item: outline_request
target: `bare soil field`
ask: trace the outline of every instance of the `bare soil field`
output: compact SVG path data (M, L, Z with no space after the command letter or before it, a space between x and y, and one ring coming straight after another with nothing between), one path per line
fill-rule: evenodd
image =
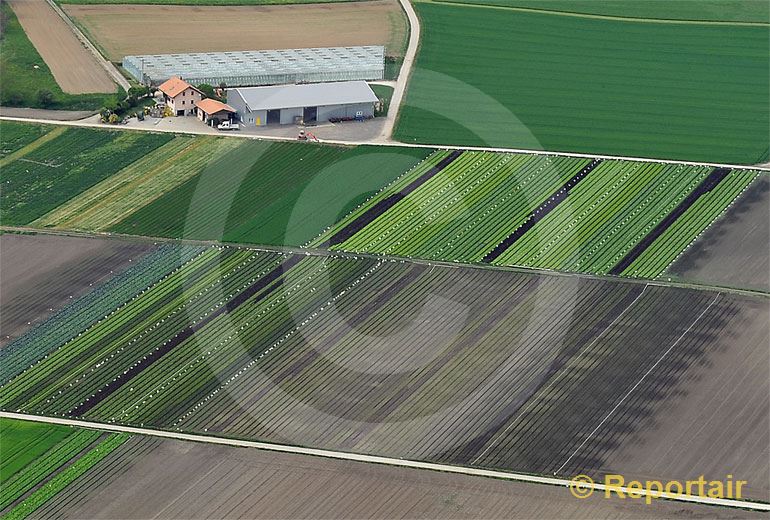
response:
M723 216L716 222L669 268L668 273L679 278L707 283L751 289L770 291L770 177L764 176L757 179Z
M760 298L749 298L699 291L648 287L620 318L607 325L600 338L572 359L514 415L514 420L506 420L482 443L468 443L472 457L453 455L449 460L564 476L586 474L601 478L605 473L652 477L658 480L695 479L704 474L708 480L724 480L728 474L748 481L743 497L770 501L770 450L769 337L770 301Z
M254 450L148 438L134 437L35 513L34 518L81 518L104 519L157 518L385 518L390 519L413 518L586 518L670 518L681 516L692 518L752 518L760 515L719 508L676 503L660 500L648 506L641 501L609 500L596 496L586 500L577 500L564 488L500 481L482 478Z
M273 49L365 45L385 45L387 54L403 56L407 32L406 18L396 0L374 0L376 1L320 4L253 6L74 5L63 6L66 13L78 23L89 37L111 61L119 61L126 55Z
M770 472L770 381L768 375L770 356L768 341L770 334L770 302L746 300L743 305L744 310L731 328L733 334L723 335L711 345L705 359L690 366L683 376L688 384L662 403L649 427L628 439L604 464L604 471L623 474L629 478L650 478L654 475L664 475L671 479L692 480L701 475L722 480L730 473L737 479L748 481L746 492L765 501L770 500L769 478Z
M2 234L0 238L0 311L1 347L22 334L33 325L43 320L54 311L126 267L134 260L153 248L152 244L146 243L55 236Z
M108 74L97 61L94 55L86 49L67 25L45 0L8 0L29 39L50 69L56 81L64 92L71 94L100 93L111 93L116 91L116 86Z

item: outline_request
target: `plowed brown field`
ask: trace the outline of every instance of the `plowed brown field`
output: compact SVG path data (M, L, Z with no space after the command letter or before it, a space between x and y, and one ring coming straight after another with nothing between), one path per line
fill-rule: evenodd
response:
M68 26L45 0L8 0L25 32L51 71L56 81L64 92L72 94L97 93L114 93L117 87L108 74L96 60L95 56L82 44Z
M376 1L324 4L253 6L221 6L101 5L69 5L63 6L68 15L75 19L111 61L119 61L126 55L273 49L365 45L385 45L389 54L399 55L403 53L407 31L406 18L396 0L376 0Z

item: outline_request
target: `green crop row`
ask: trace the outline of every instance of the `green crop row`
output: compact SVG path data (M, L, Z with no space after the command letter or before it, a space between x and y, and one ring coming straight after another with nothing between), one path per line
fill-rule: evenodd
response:
M111 434L90 450L78 458L72 463L27 497L3 516L7 519L21 519L26 518L46 502L55 496L75 480L81 476L131 437L127 434ZM101 432L83 430L72 436L87 438L91 441L100 436ZM68 462L72 459L71 457L61 462Z
M422 158L430 154L431 150L394 148L321 146L311 143L239 142L239 146L225 154L206 156L207 162L196 167L195 175L134 211L125 212L120 219L113 217L103 222L97 218L90 225L123 233L248 243L300 246L330 225Z
M4 384L60 347L77 335L110 316L136 299L144 292L177 268L202 252L203 248L192 246L179 246L167 244L143 258L130 268L95 288L0 350L0 384Z
M214 158L243 143L233 139L177 137L136 161L33 222L33 226L66 228L70 229L101 230L121 220L136 210L158 198L196 174Z
M28 144L34 141L45 134L52 129L52 127L43 125L35 125L3 120L0 123L0 159L4 158L13 153L21 149Z
M16 500L35 487L57 469L75 457L100 436L99 432L88 430L81 430L69 436L33 462L4 482L0 494L0 511L5 509Z
M12 407L22 405L41 412L63 413L78 405L113 379L141 355L146 355L167 341L182 329L221 306L231 293L257 277L273 267L280 256L232 249L221 252L211 247L145 291L141 295L74 338L63 347L4 386L2 405ZM68 392L59 392L66 387Z
M314 246L322 245L344 229L358 228L357 219L376 210L381 212L340 243L331 243L331 249L460 262L480 262L505 242L499 255L490 259L495 265L536 267L555 270L607 274L705 179L711 171L709 167L633 161L605 160L566 192L562 186L589 165L589 159L466 151L405 196L400 192L408 185L414 183L446 157L446 152L437 152L310 242ZM653 245L676 255L689 245L703 227L679 224ZM737 195L734 190L720 188L708 199L713 206L699 217L702 222L711 222ZM657 277L667 265L661 261L653 268L636 271L635 276Z
M69 128L53 139L24 155L15 159L3 167L3 191L0 198L3 225L22 225L27 224L104 179L173 138L170 134L159 135L143 132L125 132L107 131L84 128Z
M479 152L465 152L453 162L344 243L333 246L338 249L460 261L480 261L484 254L508 234L512 224L521 224L534 206L539 205L556 189L590 161L586 159ZM368 208L389 194L398 192L401 187L396 185L368 203ZM365 209L361 209L344 220L338 229L353 221ZM435 160L426 164L425 169L439 161Z
M647 278L655 278L665 271L688 246L740 196L759 175L755 170L735 170L730 173L726 179L719 183L715 189L703 195L633 262L629 267L624 270L622 275Z
M653 163L638 163L622 161L605 161L572 190L564 201L493 262L499 265L523 265L557 270L578 271L605 274L637 243L685 197L696 187L709 172L710 168L676 166Z
M316 309L330 298L323 289L324 280L334 285L333 279L340 278L350 284L349 280L361 276L362 265L354 265L332 272L323 258L309 257L290 269L284 276L281 288L256 302L241 305L218 317L199 330L191 340L185 341L134 380L130 388L123 387L92 411L92 417L99 419L170 425L169 419L180 417L232 379L239 377L238 373L260 361L268 353L272 356L282 356L275 349L287 335L291 336L306 318L311 309ZM291 350L283 353L291 356Z
M71 427L3 418L0 418L0 438L2 442L0 446L0 481L5 485L18 472L38 459L53 447L71 435L73 431Z

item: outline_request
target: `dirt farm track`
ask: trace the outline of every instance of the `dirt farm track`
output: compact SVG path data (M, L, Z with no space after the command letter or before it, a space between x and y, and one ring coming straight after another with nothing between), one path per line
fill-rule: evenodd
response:
M120 61L125 55L194 52L204 52L363 45L385 45L389 54L403 55L407 31L406 18L396 0L376 0L376 1L322 4L223 7L219 6L103 5L63 5L65 12L81 26L89 37L111 61Z
M115 91L116 87L108 74L77 38L61 18L45 0L8 0L26 34L48 66L57 82L64 92L72 94L95 93L110 93Z

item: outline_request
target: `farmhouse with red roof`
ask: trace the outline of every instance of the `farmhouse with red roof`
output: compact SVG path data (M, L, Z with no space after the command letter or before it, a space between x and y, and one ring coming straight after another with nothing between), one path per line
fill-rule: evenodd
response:
M171 110L173 114L179 116L195 114L195 107L198 102L202 100L203 96L202 92L179 77L173 77L162 83L158 88L163 96L165 105Z

